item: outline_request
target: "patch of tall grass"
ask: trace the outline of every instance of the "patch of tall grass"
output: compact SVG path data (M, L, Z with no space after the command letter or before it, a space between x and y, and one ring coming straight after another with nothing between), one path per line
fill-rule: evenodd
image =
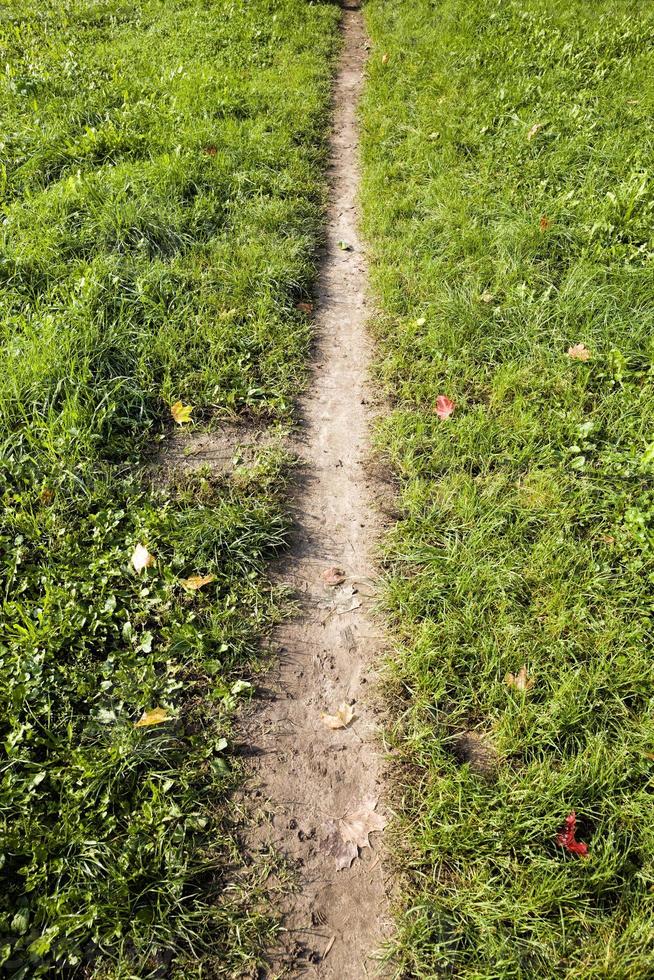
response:
M269 451L249 478L242 472L236 482L201 474L154 490L138 473L151 441L171 424L170 405L179 399L194 406L194 419L237 413L284 420L302 374L309 327L294 305L310 288L322 210L322 164L337 10L294 0L135 0L47 0L43 3L7 0L0 11L0 428L2 623L0 627L0 723L4 756L0 771L0 821L3 885L0 901L0 969L15 980L44 976L243 976L251 969L271 915L257 899L257 869L234 884L234 870L244 865L226 820L226 791L234 781L229 717L246 692L259 641L280 613L264 572L265 559L284 545L285 526L278 500L283 477L279 455ZM136 545L146 546L156 563L138 576L129 560ZM158 707L168 719L155 727L134 727L141 714ZM215 579L191 593L180 581L197 573Z
M373 45L364 111L365 221L380 312L378 374L394 404L378 440L401 482L401 518L387 540L387 606L397 645L390 664L395 691L399 818L396 838L405 875L396 950L403 976L646 978L653 973L654 820L651 804L654 754L652 604L654 521L651 444L654 437L654 187L650 170L654 145L654 11L646 2L597 2L371 0L366 7ZM573 809L589 856L568 853L556 838ZM440 393L455 401L454 415L442 420L433 409Z

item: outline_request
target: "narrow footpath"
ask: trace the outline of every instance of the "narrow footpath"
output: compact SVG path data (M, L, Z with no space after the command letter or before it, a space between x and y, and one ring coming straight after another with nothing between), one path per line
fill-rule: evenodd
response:
M262 696L247 723L247 739L252 751L252 774L247 791L248 807L260 817L247 842L255 850L273 844L296 874L297 888L284 902L279 948L272 951L270 977L281 975L356 980L380 975L378 955L389 928L381 842L385 820L382 802L382 750L378 723L370 694L383 639L370 611L375 596L372 556L381 526L372 504L375 492L366 463L369 455L369 410L368 373L372 346L366 331L367 265L357 226L357 197L359 181L357 111L366 57L366 40L361 10L344 4L342 19L343 49L335 84L327 239L316 295L315 338L310 382L300 404L300 427L294 448L303 461L292 505L296 528L293 545L278 574L296 593L299 612L276 633L277 666L264 682Z

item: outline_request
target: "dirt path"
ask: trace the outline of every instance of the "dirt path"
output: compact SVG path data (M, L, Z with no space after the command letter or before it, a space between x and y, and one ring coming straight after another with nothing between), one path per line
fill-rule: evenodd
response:
M295 543L280 575L296 591L301 612L275 636L280 649L277 669L266 680L267 689L248 723L247 740L253 745L254 771L247 798L266 815L248 843L256 849L272 843L298 872L298 891L285 901L281 949L273 951L270 977L288 969L291 975L358 980L380 974L376 955L387 931L387 900L379 852L380 832L372 833L369 846L358 850L351 838L367 839L364 826L381 827L381 750L374 711L365 694L372 687L372 666L380 653L380 634L369 613L373 589L371 555L379 528L372 506L373 488L365 467L368 450L367 384L370 344L366 331L366 262L357 229L358 153L356 114L366 55L366 41L361 11L343 7L344 48L335 84L327 242L317 294L313 367L307 394L300 403L301 428L296 448L304 463L295 502L297 516ZM344 702L352 704L355 717L346 729L330 730L321 719L321 712L333 713ZM336 587L324 585L323 573L332 566L343 570L346 580Z

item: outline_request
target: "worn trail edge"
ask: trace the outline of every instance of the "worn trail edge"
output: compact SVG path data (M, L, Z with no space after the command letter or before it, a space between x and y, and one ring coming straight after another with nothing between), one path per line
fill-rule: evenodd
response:
M374 590L371 557L379 529L366 462L369 444L367 375L371 344L366 332L366 264L357 229L358 153L357 110L366 55L366 41L361 11L343 7L343 50L335 87L326 247L317 289L314 356L308 390L300 405L301 426L295 447L303 463L294 502L296 529L293 546L279 577L292 586L298 598L299 613L277 632L278 662L252 715L245 723L253 770L247 791L248 808L260 817L248 834L250 848L259 850L272 844L297 871L297 890L283 900L280 948L271 952L271 977L288 970L293 975L357 980L380 974L378 954L387 932L387 904L379 833L374 832L349 869L336 869L334 824L364 808L381 815L381 749L374 709L369 695L382 641L370 610ZM353 703L355 718L346 729L330 730L321 720L321 712L333 713L342 702ZM324 585L322 573L333 565L345 571L345 582L335 588Z

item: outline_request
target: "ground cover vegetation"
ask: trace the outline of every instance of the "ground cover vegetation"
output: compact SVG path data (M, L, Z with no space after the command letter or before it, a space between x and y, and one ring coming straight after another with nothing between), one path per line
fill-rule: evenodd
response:
M654 8L632 0L518 0L370 0L366 8L373 45L363 116L365 228L372 252L372 279L380 307L378 375L394 403L378 441L401 480L400 519L386 541L388 613L397 644L390 665L398 717L393 733L400 814L396 830L405 890L395 945L401 972L411 976L632 978L653 976L654 762L652 591L654 568L654 186L651 173L654 147Z
M258 641L278 615L276 598L265 578L264 560L283 544L286 529L277 494L283 481L279 453L270 452L225 480L205 474L154 487L138 470L154 439L174 424L170 406L184 425L234 412L271 421L287 419L307 348L309 317L295 306L308 295L322 210L322 175L337 8L291 0L5 0L0 7L0 434L2 621L0 626L1 828L0 972L15 978L74 975L116 977L247 975L268 922L256 902L256 880L247 880L247 902L238 888L224 889L225 871L242 863L225 820L225 793L233 781L229 717L244 696Z

